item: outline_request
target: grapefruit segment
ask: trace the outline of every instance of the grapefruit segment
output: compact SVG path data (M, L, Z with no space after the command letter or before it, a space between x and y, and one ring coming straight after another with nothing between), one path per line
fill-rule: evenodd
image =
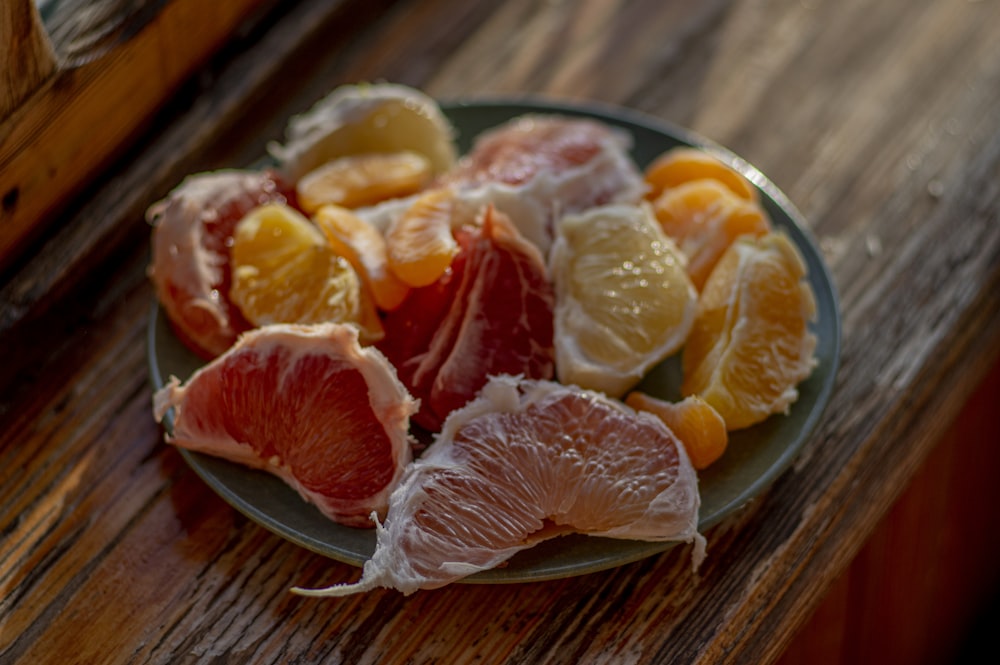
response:
M557 535L572 531L615 538L695 542L693 561L696 567L704 556L704 538L696 531L700 501L695 470L675 436L659 419L635 411L598 393L545 381L525 381L511 376L492 377L480 397L449 417L440 435L407 470L398 489L392 494L386 520L377 529L377 547L357 583L316 590L296 590L307 595L342 596L384 586L406 593L443 586L474 573L496 567L517 552Z
M307 111L290 119L286 131L286 143L270 143L268 150L290 180L296 181L307 173L336 158L367 153L388 153L411 151L428 159L434 174L443 173L454 165L457 155L454 143L455 129L446 118L435 100L419 90L400 84L379 83L371 84L341 85Z
M548 379L554 376L553 310L555 297L541 255L533 245L525 240L506 216L491 208L485 209L480 227L465 227L456 233L460 249L450 268L437 283L411 291L405 303L383 320L386 336L379 345L399 370L401 380L422 403L414 422L431 431L437 431L450 412L466 404L487 381L488 376L498 374L522 374L527 378Z
M582 214L561 217L550 259L557 301L555 313L555 338L557 373L560 381L603 392L617 398L638 382L650 368L681 348L694 321L697 294L685 270L683 257L672 241L664 234L646 205L611 205L594 208Z
M511 218L521 233L547 256L552 239L552 225L558 215L583 211L597 205L615 202L637 203L647 189L642 176L629 155L630 137L601 122L552 114L529 114L516 118L479 135L469 153L460 159L458 165L443 177L442 182L460 188L464 199L478 208L491 203Z
M229 249L236 225L245 214L258 206L271 202L284 203L291 195L291 190L272 173L237 170L223 170L216 172L195 174L186 178L162 200L148 208L147 217L152 226L152 260L148 271L158 298L174 330L187 347L205 359L215 357L227 349L241 332L252 327L228 296L232 280Z
M154 395L154 415L159 422L173 409L172 432L166 435L168 443L270 472L286 482L330 519L349 526L372 527L371 514L385 515L388 497L412 457L408 419L417 406L397 378L394 370L379 351L359 345L357 328L346 324L327 323L312 325L273 324L245 333L228 351L194 373L183 385L175 376Z

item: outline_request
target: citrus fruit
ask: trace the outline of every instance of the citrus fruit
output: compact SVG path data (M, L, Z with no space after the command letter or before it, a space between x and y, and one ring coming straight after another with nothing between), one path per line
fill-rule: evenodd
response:
M319 229L294 209L282 204L269 204L252 210L236 226L231 254L233 279L229 295L249 321L258 326L273 323L306 323L337 322L350 323L358 326L366 343L381 338L383 333L373 304L369 299L356 272L347 260L335 254Z
M426 286L436 281L449 268L458 248L452 232L452 220L456 210L454 195L449 189L437 189L420 195L389 227L385 235L389 270L405 284L416 287Z
M656 398L641 392L636 391L628 394L624 402L635 410L648 412L659 418L677 437L683 445L695 469L703 470L719 459L724 453L728 444L728 433L725 422L719 413L709 404L697 396L689 396L678 402L670 402Z
M806 278L806 267L800 253L784 232L775 231L758 238L746 237L737 239L718 262L700 295L697 315L682 356L683 379L681 389L683 395L697 395L713 406L722 416L730 431L751 426L762 421L772 414L785 412L798 396L796 386L810 374L814 365L815 335L809 331L809 324L816 316L815 296Z
M430 161L426 157L411 151L389 153L363 153L334 159L305 174L296 184L297 201L302 210L310 214L325 204L334 204L349 208L373 205L385 200L412 195L422 189L429 183L432 174Z
M655 200L665 190L693 180L714 179L725 186L736 195L748 201L756 201L758 197L755 188L743 175L704 150L692 147L676 147L657 157L644 171L644 178L649 187L646 197L650 200Z
M697 295L685 270L683 257L670 239L664 234L647 206L614 205L595 208L582 214L563 217L559 222L550 260L556 293L555 330L556 366L560 381L619 396L641 379L651 367L681 348L694 321Z
M654 213L665 233L673 239L687 258L687 270L696 288L700 290L715 264L736 237L747 234L760 236L772 229L769 217L759 204L736 195L717 179L702 179L689 181L663 191L653 203Z
M386 336L378 345L398 369L401 380L420 402L420 409L413 421L429 431L437 431L448 414L469 402L492 374L517 374L536 379L551 379L554 371L553 322L554 293L539 251L521 236L506 215L488 207L482 217L482 226L465 226L456 232L460 249L451 266L433 285L412 290L402 305L384 318Z
M174 445L270 472L283 480L330 519L349 526L372 527L371 512L384 515L389 496L412 457L408 426L415 404L382 354L374 349L360 347L355 327L329 323L310 326L275 324L244 333L228 351L194 373L183 385L175 376L154 397L154 414L159 422L173 408L172 432L165 439Z
M283 202L292 192L273 173L235 170L189 175L162 200L149 208L147 217L152 225L152 258L149 271L158 299L179 339L199 356L208 359L220 354L233 343L239 333L251 327L228 296L231 279L229 248L236 223L251 209L271 201Z
M479 135L469 153L462 157L457 166L443 177L443 182L461 189L462 197L478 208L490 203L509 216L523 235L546 255L552 242L553 224L557 216L582 211L594 206L614 202L634 203L641 200L646 187L641 174L629 155L630 137L606 124L589 119L566 117L554 114L528 114L513 119Z
M268 149L278 162L279 168L293 182L332 159L366 153L392 153L411 150L427 158L435 175L452 168L456 160L456 149L453 142L455 132L435 101L420 91L404 85L380 83L339 86L307 111L290 119L287 127L285 144L271 144Z
M370 289L377 307L383 310L394 310L402 302L409 290L408 286L397 278L389 268L386 244L383 235L374 227L346 208L331 204L318 209L312 219L325 235L334 252L348 260Z
M341 596L386 586L406 593L438 587L505 562L515 553L552 537L571 532L638 540L695 542L694 565L703 559L705 540L697 531L700 501L696 473L674 435L657 418L636 412L599 394L550 382L523 381L507 376L491 378L479 398L449 417L440 436L408 468L398 489L393 494L384 524L377 527L376 548L357 583L299 592L311 595Z

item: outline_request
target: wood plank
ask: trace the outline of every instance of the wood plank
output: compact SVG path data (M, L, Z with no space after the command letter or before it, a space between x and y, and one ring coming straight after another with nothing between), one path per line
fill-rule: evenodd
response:
M9 0L0 5L0 44L8 45L0 54L0 123L47 79L56 69L56 57L33 0Z
M996 405L1000 403L1000 364L995 365L952 424L948 427L902 496L833 587L807 624L801 629L778 664L853 665L906 663L914 665L953 662L972 639L980 617L988 617L1000 602L1000 572L994 564L1000 559L1000 516L995 507L1000 504L1000 485L996 484L995 471L1000 465L1000 423L995 416Z
M280 125L268 129L253 126L247 110L282 80L282 73L294 68L304 73L309 70L299 53L304 42L321 40L332 54L328 39L344 39L344 31L357 29L364 17L356 2L313 0L300 3L272 21L266 35L251 49L238 52L217 71L205 73L213 80L206 90L199 87L175 100L183 115L146 134L142 144L145 152L140 165L130 165L105 172L105 185L79 203L79 210L72 211L20 268L0 287L0 333L14 327L25 318L39 313L95 271L124 244L147 241L149 229L143 217L146 207L165 194L189 172L214 167L244 165L263 154L265 139L279 136ZM207 162L204 154L213 147L242 145L242 154L217 154ZM244 131L242 141L227 140L227 133L238 127ZM276 103L283 95L272 91ZM366 4L370 11L376 8L371 2ZM247 146L246 136L255 137Z
M39 237L57 211L76 194L132 140L171 93L215 52L249 16L266 4L266 0L237 0L221 3L206 3L195 0L171 0L132 37L102 52L95 58L59 69L9 113L0 114L0 170L3 174L0 198L0 270L11 265L28 242ZM19 1L10 6L31 4Z
M20 662L56 662L72 649L91 662L427 663L463 659L481 662L773 663L825 596L838 608L852 604L860 590L836 582L926 462L1000 352L1000 12L997 3L869 2L805 3L792 0L690 4L681 0L601 0L573 2L406 0L339 21L316 1L298 3L290 13L311 31L285 43L293 23L278 22L275 42L263 35L258 47L288 46L274 63L240 54L198 97L105 178L69 223L42 250L3 287L3 306L18 303L14 324L0 334L13 359L0 368L0 535L0 658ZM547 583L492 587L459 585L406 597L386 590L340 600L301 599L288 593L288 587L353 580L359 572L286 543L231 510L163 442L150 414L143 346L151 289L144 275L148 238L140 211L188 170L245 163L279 132L286 118L337 84L369 78L403 80L445 97L500 91L568 95L633 106L656 117L695 127L756 163L801 207L831 266L844 310L844 349L833 402L794 466L742 511L709 532L709 558L698 576L691 575L684 547L610 571ZM835 633L822 638L840 654L858 653ZM864 555L880 560L895 548L887 541ZM297 77L282 69L291 60L304 63ZM330 19L315 29L305 16Z

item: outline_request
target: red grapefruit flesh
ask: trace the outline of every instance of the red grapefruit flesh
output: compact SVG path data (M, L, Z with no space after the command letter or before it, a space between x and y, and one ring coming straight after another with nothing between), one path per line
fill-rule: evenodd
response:
M615 202L637 203L643 197L647 186L629 154L630 138L606 124L588 119L567 117L554 114L531 114L518 117L480 135L470 151L441 181L461 190L464 199L477 206L491 203L510 217L524 236L546 255L552 238L552 225L556 216L585 210L595 206Z
M449 271L434 285L412 290L403 305L385 318L386 337L379 346L398 369L400 378L422 406L414 421L429 431L437 431L450 413L470 401L493 374L519 374L532 379L548 379L554 376L553 314L554 294L541 256L537 249L523 238L505 215L487 207L480 228L465 227L457 232L460 249Z
M253 208L271 202L287 202L292 190L270 173L238 170L224 170L189 176L163 200L149 208L147 216L152 225L152 261L149 271L159 299L177 336L200 357L210 359L222 353L235 342L237 336L251 326L228 297L231 281L229 249L236 224Z
M408 469L392 498L385 523L378 526L376 552L365 564L360 582L316 590L296 590L304 594L340 596L386 586L407 593L441 586L495 566L542 540L572 531L623 539L695 542L694 566L703 559L705 540L696 530L700 503L696 472L675 436L661 421L596 393L551 382L521 381L511 376L494 377L476 400L450 416L434 443Z
M372 348L361 348L354 326L328 323L309 326L274 324L246 332L228 351L197 371L183 386L175 376L154 397L154 413L160 421L171 407L174 411L172 433L166 437L173 445L223 458L277 475L333 521L354 527L372 527L371 513L384 514L388 498L412 456L408 427L415 404L382 354Z

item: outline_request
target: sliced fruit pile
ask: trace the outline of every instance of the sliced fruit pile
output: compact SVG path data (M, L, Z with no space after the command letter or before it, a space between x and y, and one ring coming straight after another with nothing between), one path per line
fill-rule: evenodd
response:
M768 219L752 183L704 150L681 147L661 155L642 172L631 159L628 135L596 120L542 115L519 117L480 136L466 156L456 155L453 129L432 99L408 87L386 84L342 87L289 124L287 143L270 147L278 163L274 172L232 171L191 176L148 213L154 229L151 279L177 337L209 362L183 385L176 377L154 397L157 419L173 409L172 443L272 472L333 520L353 526L379 526L376 552L358 585L317 592L338 595L382 585L409 591L441 585L499 563L524 546L571 531L623 538L694 541L699 561L705 544L696 529L699 504L697 473L725 455L729 433L788 410L813 367L815 303L797 247ZM680 352L683 400L673 403L633 390L651 368Z

